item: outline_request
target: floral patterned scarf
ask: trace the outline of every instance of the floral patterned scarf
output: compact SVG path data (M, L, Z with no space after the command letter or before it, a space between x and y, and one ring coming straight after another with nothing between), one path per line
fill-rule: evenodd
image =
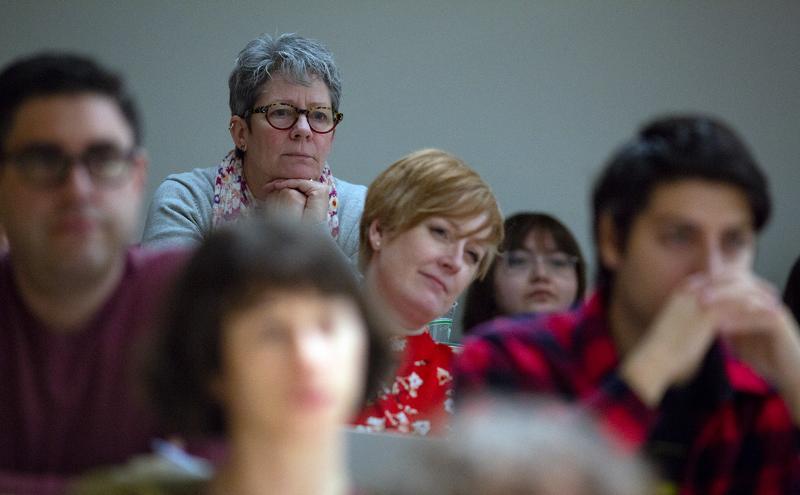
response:
M223 159L218 168L214 184L214 191L212 211L213 215L213 229L246 217L257 208L258 201L249 189L244 174L242 160L236 156L235 150L231 150ZM339 230L338 207L338 197L331 171L327 163L325 163L318 181L329 186L329 196L327 221L331 234L334 239L338 238Z

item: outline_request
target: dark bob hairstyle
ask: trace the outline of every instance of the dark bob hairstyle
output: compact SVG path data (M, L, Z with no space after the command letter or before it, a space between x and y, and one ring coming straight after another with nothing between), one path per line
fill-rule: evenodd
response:
M365 322L368 346L366 390L363 398L375 391L387 374L392 361L387 328L382 317L362 292L353 270L328 236L307 230L301 226L272 219L267 221L245 222L233 228L219 230L206 239L189 261L173 292L164 313L161 332L147 367L148 388L157 412L171 431L189 436L217 436L226 434L224 411L210 391L211 379L221 371L221 335L225 318L254 304L259 296L269 290L313 290L325 295L348 296L356 304Z
M577 291L573 305L579 302L583 299L586 289L586 264L578 243L567 227L553 216L544 213L534 212L519 212L506 219L504 223L505 235L500 251L506 252L524 247L524 242L530 232L536 231L547 232L551 234L558 249L569 255L577 257L578 261L575 267L577 282ZM496 258L484 279L474 281L467 291L463 321L463 328L465 332L481 323L501 315L495 297L494 283L495 277L495 269L499 258Z

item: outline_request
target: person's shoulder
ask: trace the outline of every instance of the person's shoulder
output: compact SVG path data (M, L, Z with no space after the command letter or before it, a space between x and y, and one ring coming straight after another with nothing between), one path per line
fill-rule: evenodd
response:
M214 182L218 169L217 165L212 167L196 168L189 171L169 174L158 188L167 187L175 187L180 186L192 188L209 186L213 189Z
M538 325L549 335L562 347L568 349L572 349L580 338L578 333L586 326L589 319L584 311L580 309L571 310L542 316L538 319Z
M548 352L569 353L573 352L575 346L579 344L579 333L586 321L586 316L581 309L577 309L561 313L545 314L537 314L533 313L498 317L483 323L475 327L464 341L464 348L469 351L477 347L490 347L508 349L511 353L523 349L540 349Z
M158 288L171 280L186 263L192 252L190 249L173 247L164 249L135 246L129 248L126 254L128 266L126 283L137 281L151 287Z
M217 168L211 167L209 168L198 168L190 171L172 174L168 175L160 185L156 188L148 216L148 223L152 216L163 207L170 209L196 209L210 212L212 201Z
M546 374L555 341L549 334L549 329L541 324L541 320L538 316L527 315L515 317L500 317L478 325L463 341L463 346L455 358L453 368L456 379L456 386L462 395L466 392L473 393L486 387L502 389L516 390L520 381L527 373L521 373L520 370L536 371L536 375Z
M184 247L154 248L139 246L131 246L127 251L128 258L134 267L138 270L147 270L184 263L191 254L192 250Z
M359 222L365 203L367 191L367 187L363 185L351 183L334 177L334 185L336 188L339 199L339 205L340 215L346 223L351 217L356 225Z
M334 177L334 186L336 187L338 198L338 211L340 227L340 231L338 243L342 250L353 265L357 264L359 240L359 227L365 204L367 189L365 186L351 183Z
M363 203L365 197L367 192L367 187L360 184L355 184L336 177L333 178L333 179L338 195L344 198L360 200Z
M471 330L470 336L465 341L479 339L498 340L513 339L525 341L535 341L545 335L551 334L553 330L550 325L552 317L548 315L530 314L522 314L518 315L500 316L480 324Z
M169 175L158 187L149 206L142 238L143 244L166 246L196 244L202 239L203 235L211 230L216 169L212 168L198 169L187 172Z

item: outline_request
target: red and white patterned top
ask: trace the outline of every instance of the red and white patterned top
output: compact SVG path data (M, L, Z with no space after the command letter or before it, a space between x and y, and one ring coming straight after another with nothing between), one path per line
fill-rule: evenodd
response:
M452 387L452 365L454 357L452 348L445 344L435 342L427 330L419 334L406 336L395 341L397 351L402 353L396 375L389 387L385 387L376 399L372 401L359 414L353 424L361 431L382 432L386 431L422 435L444 433L449 417L453 410Z

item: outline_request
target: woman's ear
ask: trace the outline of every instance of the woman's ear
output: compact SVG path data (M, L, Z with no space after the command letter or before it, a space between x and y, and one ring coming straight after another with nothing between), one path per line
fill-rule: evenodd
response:
M618 233L612 217L610 213L603 213L600 217L598 225L597 240L599 257L602 264L607 270L615 271L618 267L621 261L622 255L622 247L620 246Z
M380 225L378 219L373 220L369 227L368 232L368 236L371 248L376 252L380 250L382 241L384 236Z
M241 116L233 115L230 120L229 129L234 146L238 149L244 152L247 148L247 140L249 128L246 121Z

